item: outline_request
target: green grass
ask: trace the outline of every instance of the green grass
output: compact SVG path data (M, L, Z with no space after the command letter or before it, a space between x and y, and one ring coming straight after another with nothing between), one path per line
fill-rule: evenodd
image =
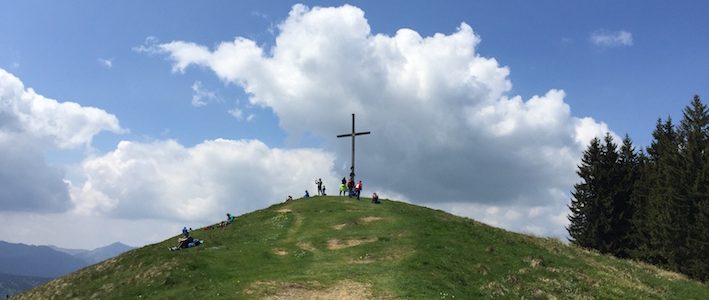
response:
M214 230L194 230L193 237L207 241L204 246L170 253L167 248L175 244L176 237L126 253L114 259L86 268L17 296L21 299L172 299L182 298L205 299L242 299L246 298L301 299L324 298L449 299L500 298L520 299L579 298L657 299L709 299L709 290L706 285L646 264L616 259L564 244L554 239L539 238L513 233L439 211L385 199L381 205L370 204L369 199L358 201L343 197L314 197L281 204L241 216L226 228Z

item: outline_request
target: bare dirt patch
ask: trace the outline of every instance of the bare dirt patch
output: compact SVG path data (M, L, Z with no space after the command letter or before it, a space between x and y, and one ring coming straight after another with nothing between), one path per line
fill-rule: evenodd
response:
M312 252L317 251L317 247L316 249L310 242L299 242L297 245L300 249Z
M349 259L348 262L352 264L367 264L375 262L386 262L399 261L411 256L416 252L413 249L408 247L400 247L386 250L382 252L374 253L367 253L363 255L353 258Z
M364 223L365 224L380 220L384 219L380 217L368 216L367 216L365 217L360 218L360 222Z
M284 299L342 299L346 300L369 299L373 298L371 285L363 283L347 280L343 280L330 287L324 288L318 285L310 286L294 283L284 283L276 284L276 289L275 294L267 296L263 299L277 300Z
M272 249L272 251L273 253L280 256L284 256L288 254L288 253L285 249L279 248L276 248Z
M344 240L334 239L330 239L328 242L328 249L333 250L341 249L351 247L357 246L363 244L369 243L377 241L377 238L373 237L368 237L370 238L352 239Z
M347 224L343 224L345 223L341 224L337 224L332 226L332 228L336 230L340 230L344 228Z
M293 211L290 209L285 208L283 209L277 210L277 212L282 213L288 213Z
M530 265L532 268L536 268L540 266L542 264L542 260L536 258L531 260Z

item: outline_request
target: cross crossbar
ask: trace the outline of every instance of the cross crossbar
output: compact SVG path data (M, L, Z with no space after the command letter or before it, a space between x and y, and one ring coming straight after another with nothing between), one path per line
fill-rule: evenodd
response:
M365 131L367 132L359 132L354 134L355 136L362 135L370 134L371 132L369 131ZM337 138L344 137L352 136L351 132L350 134L344 134L336 136L339 137Z

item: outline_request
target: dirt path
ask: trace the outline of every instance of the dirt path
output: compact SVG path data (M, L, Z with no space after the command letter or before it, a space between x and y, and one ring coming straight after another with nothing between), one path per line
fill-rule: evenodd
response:
M284 208L276 211L282 214L290 214L294 218L293 222L289 228L288 228L286 237L284 241L289 242L293 242L295 241L302 226L304 217L302 215L291 209Z

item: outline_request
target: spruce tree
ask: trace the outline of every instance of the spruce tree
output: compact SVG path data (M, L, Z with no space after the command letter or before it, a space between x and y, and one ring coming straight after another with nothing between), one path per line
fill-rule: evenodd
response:
M673 242L676 247L671 261L680 271L696 278L707 277L706 266L709 262L706 258L706 245L709 241L706 228L705 212L708 196L707 163L709 136L709 114L706 107L701 101L699 96L694 96L692 103L683 110L683 117L678 130L680 141L679 153L680 179L680 196L674 204L673 211L674 215Z
M617 162L617 174L615 175L618 179L613 185L613 199L611 215L611 227L613 231L613 235L611 251L615 256L622 257L628 257L632 247L631 228L631 220L636 209L633 205L631 199L639 177L639 158L635 151L630 137L626 134L622 144Z
M641 176L636 189L637 196L632 196L636 207L635 215L633 219L633 239L635 246L633 257L658 265L668 266L674 250L671 244L672 226L672 210L673 204L678 196L678 183L677 152L678 146L677 137L672 120L668 117L667 121L658 120L655 129L652 134L653 140L651 144L647 149L647 157L643 163Z
M647 236L648 216L648 201L651 185L651 176L649 159L644 151L639 151L637 158L637 167L636 165L637 176L630 199L631 206L633 212L630 218L630 230L626 242L628 242L628 256L634 258L643 260L646 256L646 248L648 244L649 237Z
M615 229L614 214L614 207L619 189L618 185L621 177L618 167L619 156L618 151L618 146L614 141L610 133L606 133L601 150L600 164L597 189L598 191L598 201L596 204L598 212L596 217L591 222L591 227L596 228L595 247L593 247L603 253L615 254L615 243L619 238Z
M598 202L598 193L597 189L600 166L601 148L599 138L594 138L584 152L581 163L578 167L577 173L581 179L580 183L575 184L570 205L568 206L571 212L568 217L570 223L566 230L569 232L571 242L582 247L592 248L596 245L594 239L596 235L594 228L591 227L591 222L597 217L598 213L596 206Z

